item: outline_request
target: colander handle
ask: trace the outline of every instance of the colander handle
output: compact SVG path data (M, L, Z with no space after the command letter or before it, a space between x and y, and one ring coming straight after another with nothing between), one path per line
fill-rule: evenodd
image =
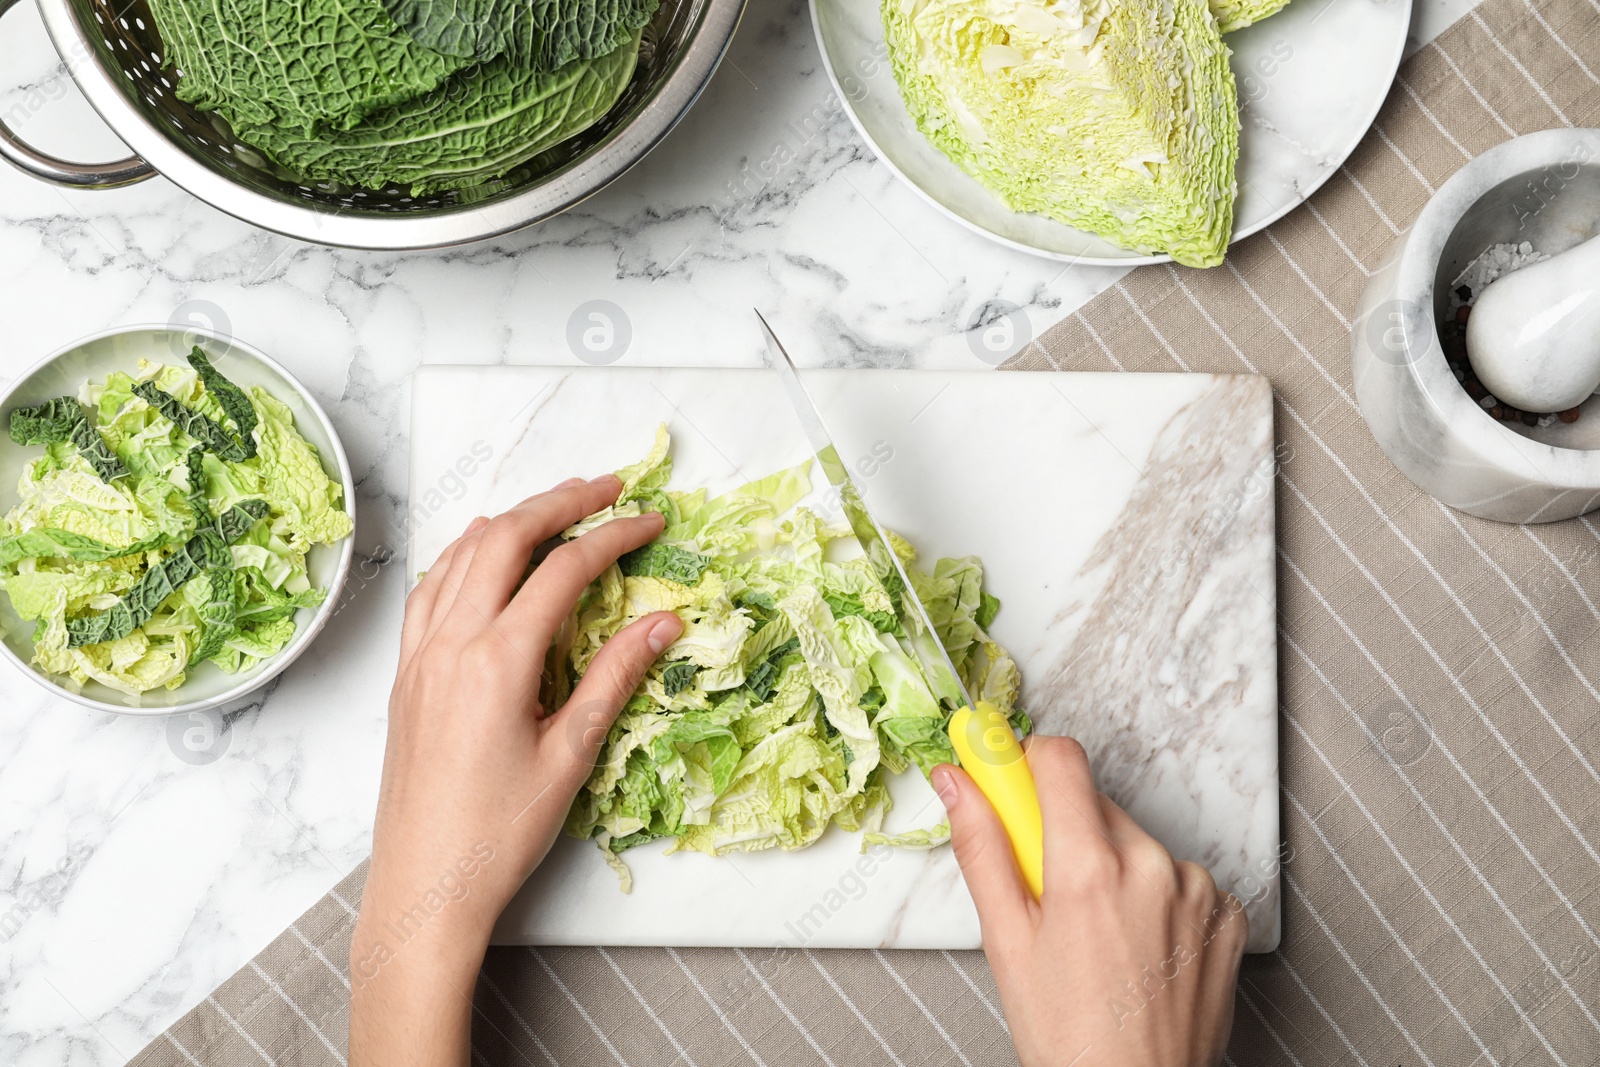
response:
M130 185L155 176L156 169L137 155L120 161L97 164L81 164L63 160L40 151L27 144L0 118L0 156L25 173L43 181L60 186L81 189L111 189ZM0 0L0 16L13 6L18 0Z

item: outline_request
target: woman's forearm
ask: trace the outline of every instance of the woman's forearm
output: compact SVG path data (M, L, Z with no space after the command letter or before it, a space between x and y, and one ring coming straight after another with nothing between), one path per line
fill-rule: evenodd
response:
M608 474L588 482L573 478L493 519L476 519L428 571L408 599L393 693L369 876L352 945L349 1060L352 1067L433 1067L468 1064L475 983L495 920L555 841L573 799L591 772L608 728L657 657L683 630L683 622L671 611L648 614L609 639L561 709L542 706L543 659L586 588L622 556L652 541L666 525L659 513L613 519L560 546L527 575L535 549L567 528L615 503L624 484Z
M469 1061L474 989L488 939L484 934L457 930L449 924L430 924L414 929L405 912L369 895L352 942L349 1059L350 1067L464 1067Z

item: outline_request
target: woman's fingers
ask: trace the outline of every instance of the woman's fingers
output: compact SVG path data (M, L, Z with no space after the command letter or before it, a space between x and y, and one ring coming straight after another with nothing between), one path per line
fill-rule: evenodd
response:
M520 642L531 652L545 649L563 622L570 616L582 591L622 555L651 542L664 529L665 519L659 513L650 512L643 515L612 520L557 548L547 556L502 614L502 630L515 643Z
M431 618L422 638L425 644L440 632L460 598L462 586L489 520L481 522L474 520L457 545L447 566L436 568L440 575L440 582L433 603Z
M1204 1016L1220 1020L1211 1048L1198 1051L1207 1058L1206 1062L1215 1062L1227 1044L1232 1016L1231 1006L1242 957L1248 939L1249 921L1242 902L1232 894L1216 888L1209 874L1194 864L1179 863L1180 881L1185 887L1184 898L1199 902L1203 917L1199 919L1200 930L1195 936L1206 949L1201 955L1199 986ZM1208 910L1204 902L1208 889L1210 905Z
M479 543L461 585L455 609L470 610L480 619L494 621L508 605L537 547L578 521L614 503L622 485L614 475L606 475L591 482L572 485L529 498L508 511L492 519L479 536Z
M1096 794L1101 814L1106 824L1110 841L1127 867L1147 880L1159 883L1169 882L1175 878L1173 858L1163 845L1147 832L1125 811L1105 794Z
M1097 793L1096 797L1101 816L1106 825L1110 838L1118 844L1149 835L1123 809L1104 793Z
M565 705L551 719L550 728L565 741L559 755L569 773L576 776L579 783L589 774L613 721L657 658L682 633L683 623L673 612L657 612L635 621L612 637L598 652Z
M986 947L997 948L1010 944L1026 930L1032 911L1032 898L1018 866L1010 840L994 808L967 773L950 764L934 767L930 779L946 808L950 823L953 849L979 914Z
M1071 738L1034 735L1027 746L1027 759L1040 801L1043 827L1046 895L1065 876L1092 875L1097 862L1115 856L1083 746Z
M486 524L488 520L482 516L472 520L460 536L443 550L434 564L422 577L407 598L404 615L400 659L402 665L409 661L432 623L435 604L444 583L444 576L463 540Z
M1181 897L1200 928L1202 939L1217 948L1220 956L1232 955L1235 967L1248 938L1249 918L1241 901L1231 893L1217 887L1213 878L1205 868L1191 862L1179 862L1177 866Z

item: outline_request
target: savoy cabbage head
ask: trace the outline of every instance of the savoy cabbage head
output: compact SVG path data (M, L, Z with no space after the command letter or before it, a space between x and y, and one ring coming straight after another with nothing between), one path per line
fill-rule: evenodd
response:
M1142 253L1167 252L1180 263L1201 267L1220 263L1232 229L1239 122L1237 93L1218 25L1205 0L883 0L882 15L891 63L910 116L934 145L1015 211L1040 213Z

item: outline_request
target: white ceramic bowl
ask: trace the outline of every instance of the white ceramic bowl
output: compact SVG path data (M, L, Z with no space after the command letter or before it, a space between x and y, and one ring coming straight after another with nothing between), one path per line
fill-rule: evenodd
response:
M1225 35L1242 107L1233 241L1240 240L1270 225L1304 201L1340 167L1368 131L1390 89L1406 43L1412 0L1293 0L1286 8L1256 25ZM809 0L818 44L835 91L858 131L887 167L939 211L982 236L1019 250L1067 262L1125 267L1170 261L1170 255L1135 252L1041 215L1014 212L927 141L908 114L887 60L878 0Z
M77 395L84 381L103 377L115 370L132 371L140 358L181 365L192 345L200 345L224 375L244 387L260 385L292 410L298 430L319 451L328 474L345 488L345 506L349 510L352 479L346 455L328 418L307 389L277 362L239 341L202 330L151 326L118 328L83 339L51 355L20 376L0 400L0 420L16 407L41 403L55 396ZM125 714L160 715L201 711L227 703L258 689L287 668L308 646L336 609L353 553L353 535L336 544L314 546L307 559L311 584L328 590L323 606L298 612L296 634L285 648L249 671L230 675L209 662L196 667L177 690L155 690L135 698L94 682L75 694L31 666L33 624L20 619L0 593L0 649L6 659L54 694L94 710ZM10 510L18 501L17 485L25 463L39 454L40 449L19 446L0 433L0 514Z

